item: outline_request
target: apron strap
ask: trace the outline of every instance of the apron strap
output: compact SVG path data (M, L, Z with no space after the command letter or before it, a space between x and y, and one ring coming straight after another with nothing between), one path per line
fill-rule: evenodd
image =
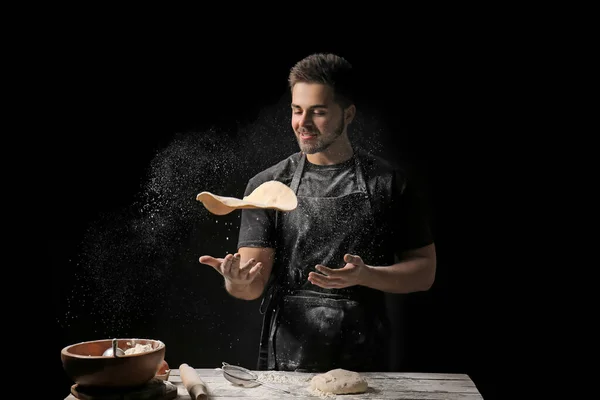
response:
M355 151L355 164L357 180L358 189L368 194L367 190L366 181L364 175L360 158L357 151Z
M305 154L301 152L299 162L294 174L290 187L295 194L297 193L297 189L298 189L301 177L304 167L306 155Z
M359 191L363 192L366 200L368 211L373 216L373 211L372 207L371 200L367 186L363 168L360 159L359 155L359 151L355 150L355 167L357 180L357 184Z

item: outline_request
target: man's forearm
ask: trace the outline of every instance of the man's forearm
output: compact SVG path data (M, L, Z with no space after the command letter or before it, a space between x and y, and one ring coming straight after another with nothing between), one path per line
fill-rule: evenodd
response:
M375 289L391 293L408 293L428 290L434 282L435 276L435 261L427 257L413 257L390 266L368 266L362 285Z
M225 278L225 287L228 293L232 296L240 299L247 300L254 300L260 297L264 289L264 285L258 279L254 280L249 284L242 285L238 284L234 284L229 280Z

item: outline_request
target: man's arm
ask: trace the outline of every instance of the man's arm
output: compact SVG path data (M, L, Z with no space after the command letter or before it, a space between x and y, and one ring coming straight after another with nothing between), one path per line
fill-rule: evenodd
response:
M231 280L225 277L225 287L229 294L237 298L248 300L255 300L261 296L265 288L272 270L274 255L274 248L269 248L241 247L238 251L240 258L237 264L237 269L247 264L245 268L249 269L260 263L261 267L255 278L248 283ZM236 268L236 262L234 258L231 268ZM240 273L243 274L243 267Z
M402 246L396 252L398 257L395 263L389 266L368 266L360 271L365 273L361 275L361 285L385 291L391 293L406 293L429 290L433 284L435 279L437 261L433 235L430 225L430 211L426 194L419 186L418 182L410 182L410 176L405 171L397 170L394 175L392 212L391 216L393 241L396 246Z
M435 247L433 243L423 247L403 252L401 261L389 266L370 266L365 264L359 255L346 254L343 260L347 263L344 267L337 269L332 269L322 265L316 265L317 272L309 272L308 280L314 285L325 288L343 288L356 285L361 285L386 292L393 293L408 293L428 290L434 282L436 270L436 256Z
M365 266L365 271L358 284L390 293L406 293L429 290L434 283L436 271L436 253L434 243L417 249L406 251L402 253L400 261L390 266Z

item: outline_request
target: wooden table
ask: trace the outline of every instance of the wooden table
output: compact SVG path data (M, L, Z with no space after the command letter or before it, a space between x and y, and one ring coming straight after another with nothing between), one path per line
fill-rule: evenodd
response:
M366 393L349 395L330 395L326 397L311 392L309 388L309 381L315 374L308 373L273 371L255 371L267 384L287 390L294 394L288 394L270 387L260 386L248 388L233 385L223 377L222 371L215 369L195 369L206 385L209 392L209 399L228 400L255 399L254 400L291 398L299 400L342 400L375 399L400 400L404 399L421 400L482 400L483 398L470 378L464 374L377 372L361 373L368 381L369 387ZM176 385L178 393L177 400L189 400L190 396L183 385L178 369L171 369L168 381ZM73 395L69 395L65 400L77 400Z

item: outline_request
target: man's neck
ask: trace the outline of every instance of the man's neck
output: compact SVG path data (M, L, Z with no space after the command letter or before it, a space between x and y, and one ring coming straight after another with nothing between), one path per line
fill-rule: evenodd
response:
M326 149L322 152L311 154L307 154L307 159L310 163L320 165L332 165L339 164L349 159L353 156L354 152L350 142L345 134L343 134Z

